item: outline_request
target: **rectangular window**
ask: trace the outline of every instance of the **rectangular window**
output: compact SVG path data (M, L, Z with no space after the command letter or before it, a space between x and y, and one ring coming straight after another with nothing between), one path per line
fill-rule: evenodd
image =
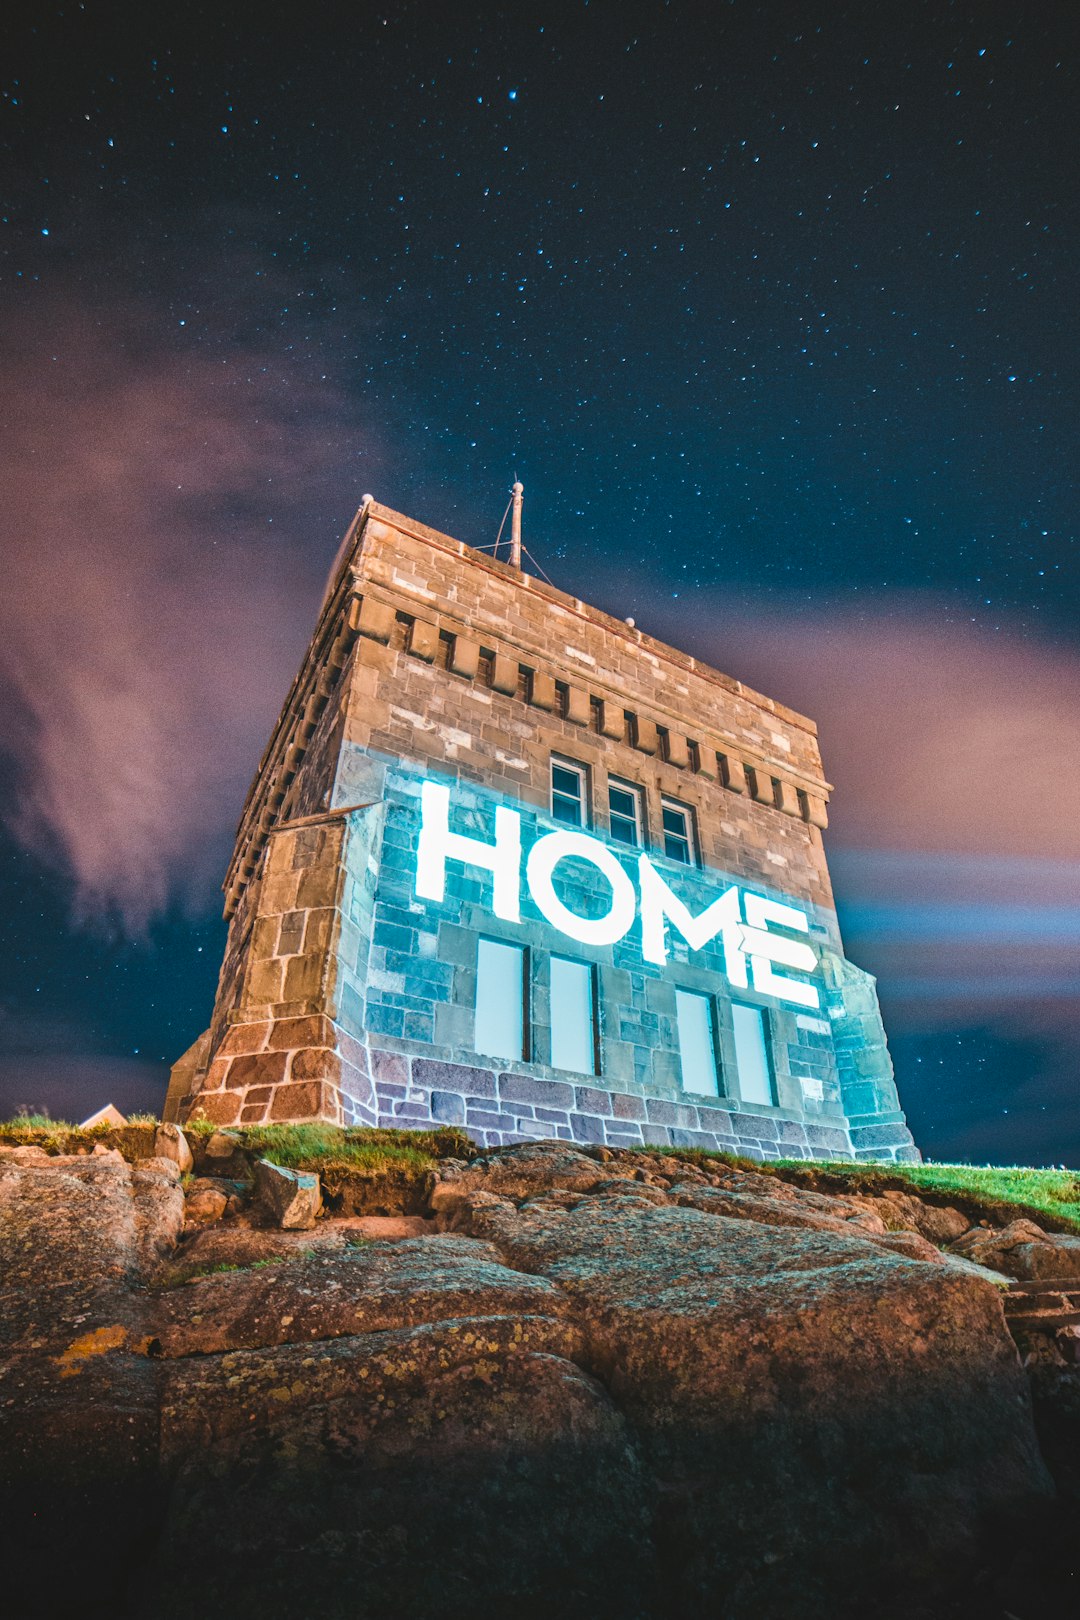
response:
M553 759L551 763L551 811L553 818L567 825L579 827L586 825L586 775L584 767L567 761Z
M676 1008L683 1091L714 1096L719 1095L719 1087L713 1016L711 1000L707 995L676 989Z
M661 800L664 850L667 857L687 865L695 865L695 857L692 813L689 807L667 798Z
M771 1105L775 1104L775 1098L763 1011L757 1007L735 1003L732 1008L737 1072L740 1096L743 1101Z
M609 778L608 796L609 800L610 831L613 839L635 847L640 847L643 841L642 832L641 796L640 789Z
M525 1013L525 951L520 947L482 938L478 942L474 1036L474 1050L483 1054L519 1061L526 1057L527 1023Z
M590 964L553 956L550 961L551 1061L553 1067L583 1074L595 1074L597 1070L594 971Z

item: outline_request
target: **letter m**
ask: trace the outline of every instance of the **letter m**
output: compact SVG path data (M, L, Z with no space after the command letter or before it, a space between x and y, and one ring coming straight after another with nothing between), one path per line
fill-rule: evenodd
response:
M733 985L744 989L748 983L746 957L742 948L742 925L739 891L735 885L729 888L695 917L657 870L648 856L639 856L639 878L641 894L642 950L646 961L662 966L667 962L666 923L670 923L684 938L692 950L700 950L717 936L721 936L727 977Z

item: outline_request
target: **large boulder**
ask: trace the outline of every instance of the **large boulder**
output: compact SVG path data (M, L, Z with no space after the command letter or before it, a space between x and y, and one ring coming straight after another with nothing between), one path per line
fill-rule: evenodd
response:
M4 1611L13 1616L125 1613L132 1558L102 1558L121 1535L129 1548L145 1548L159 1524L163 1486L158 1457L159 1401L156 1367L146 1357L143 1284L178 1230L182 1201L173 1166L134 1174L118 1151L49 1157L46 1162L0 1162L0 1545L4 1549Z
M1080 1277L1080 1236L1049 1234L1030 1219L1017 1219L1003 1228L976 1226L952 1245L952 1252L1011 1277L1021 1280L1051 1280Z
M999 1291L969 1265L946 1263L914 1229L889 1232L877 1212L776 1181L663 1156L594 1156L560 1145L490 1154L443 1177L454 1191L439 1234L368 1243L349 1224L322 1220L312 1232L252 1230L250 1212L183 1232L176 1159L126 1164L118 1154L0 1162L0 1536L7 1607L23 1620L64 1612L131 1620L213 1613L260 1620L317 1612L323 1620L472 1620L485 1613L579 1620L663 1620L696 1613L732 1620L813 1620L942 1615L982 1561L991 1565L1048 1493L1022 1370L1005 1326ZM100 1560L122 1534L124 1556Z

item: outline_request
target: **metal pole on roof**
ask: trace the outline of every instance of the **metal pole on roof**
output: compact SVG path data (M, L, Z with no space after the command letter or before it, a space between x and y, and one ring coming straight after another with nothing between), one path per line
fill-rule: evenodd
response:
M523 498L523 486L519 481L515 481L512 487L512 524L510 554L510 561L513 566L520 569L522 556L521 521Z

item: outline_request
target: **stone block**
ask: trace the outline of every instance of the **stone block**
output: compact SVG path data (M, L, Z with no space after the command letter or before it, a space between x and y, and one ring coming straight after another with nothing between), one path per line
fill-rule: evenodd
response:
M200 1093L192 1110L192 1117L205 1120L217 1125L226 1125L235 1124L238 1120L241 1108L241 1101L238 1093L226 1091Z
M405 1054L375 1048L369 1050L369 1058L372 1076L377 1083L392 1085L408 1085L410 1076L409 1059Z
M801 819L801 808L798 791L793 783L779 778L776 789L776 807L786 814Z
M282 990L285 962L281 959L272 958L267 960L253 962L250 966L245 987L245 1002L255 1006L265 1006L275 1004L283 999Z
M464 1125L466 1120L466 1108L464 1098L454 1093L442 1091L433 1091L431 1095L430 1110L432 1118L440 1123L459 1125Z
M616 1120L629 1121L644 1121L647 1117L645 1098L636 1095L623 1093L612 1093L611 1098L612 1112Z
M298 1050L293 1053L289 1073L292 1081L313 1080L336 1080L338 1072L339 1062L338 1055L335 1050L325 1047L313 1047Z
M632 727L632 746L639 751L648 755L656 755L659 751L659 737L656 723L650 719L639 715L634 715Z
M624 709L616 700L604 699L601 706L600 734L609 739L621 742L625 740L626 732L626 721Z
M497 1095L495 1074L491 1071L476 1067L420 1058L413 1059L413 1081L414 1085L460 1093L469 1098L495 1100Z
M827 804L823 797L805 793L803 797L805 807L804 812L804 818L811 825L823 830L828 827L828 817Z
M605 1122L601 1118L577 1113L572 1113L569 1118L574 1140L579 1141L601 1144L605 1143Z
M543 671L533 671L531 678L531 701L534 706L549 712L555 712L558 706L558 696L553 675Z
M238 1023L227 1028L218 1047L218 1056L224 1057L245 1054L260 1050L266 1041L268 1032L272 1031L272 1026L264 1021L255 1023Z
M330 1020L319 1014L300 1017L279 1019L270 1026L266 1047L273 1050L289 1050L301 1047L326 1045L329 1041L333 1030Z
M409 628L407 648L410 655L419 658L428 663L434 662L438 650L439 634L437 625L416 617Z
M714 748L704 743L697 743L694 749L694 769L696 774L708 781L716 781L720 770L718 756Z
M278 1228L285 1230L308 1230L314 1227L321 1205L320 1181L317 1173L280 1167L263 1158L255 1162L255 1202Z
M692 1106L674 1103L666 1100L649 1097L646 1102L648 1120L652 1123L672 1127L677 1126L686 1129L696 1129L698 1125L697 1109Z
M350 609L349 627L358 631L360 635L382 643L388 643L392 635L396 619L395 609L390 605L380 602L370 595L354 599Z
M591 726L592 716L592 707L590 695L586 689L572 685L567 688L566 707L566 718L571 724L586 727Z
M304 934L306 913L299 910L292 910L281 915L275 954L281 956L297 954L301 950Z
M275 1090L271 1105L270 1118L275 1121L299 1121L321 1117L322 1099L322 1087L319 1082L310 1081L302 1083L282 1084Z
M326 965L326 957L320 954L295 957L286 960L284 991L281 999L285 1002L314 1002L319 998L323 988Z
M499 1077L499 1096L502 1104L523 1103L541 1104L548 1107L569 1110L574 1106L574 1088L567 1084L503 1072Z
M690 761L688 739L680 733L668 730L665 741L665 756L669 764L681 769L688 768Z
M341 875L339 866L335 860L320 867L313 867L301 873L296 892L296 901L299 906L309 910L335 906Z
M458 635L454 637L449 656L449 667L452 672L472 681L477 676L479 664L479 644L472 639Z
M747 772L747 778L751 791L751 795L755 802L773 807L775 803L775 787L773 778L766 768L755 768Z
M578 1112L602 1115L610 1115L612 1111L611 1095L606 1091L595 1087L577 1086L575 1090L575 1105Z
M815 1149L828 1151L840 1156L850 1157L851 1145L846 1131L809 1122L804 1127L808 1145Z
M496 653L493 663L491 685L494 690L505 695L515 695L518 688L519 673L517 661L502 653Z
M230 1064L226 1085L231 1091L254 1085L275 1085L285 1078L287 1054L281 1051L267 1052L235 1057Z
M732 755L724 754L719 756L721 768L721 777L722 785L730 792L735 794L744 795L748 793L748 785L745 767L741 761Z

